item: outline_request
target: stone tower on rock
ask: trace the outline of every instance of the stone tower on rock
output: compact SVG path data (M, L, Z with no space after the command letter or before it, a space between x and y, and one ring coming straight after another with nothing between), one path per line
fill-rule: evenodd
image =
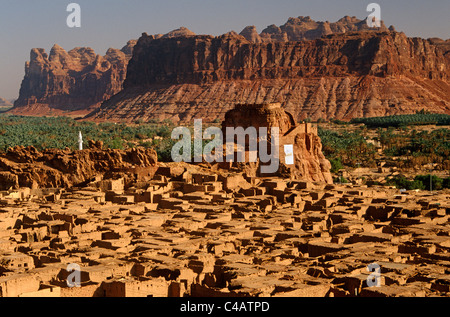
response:
M322 144L320 138L317 133L317 128L310 123L296 123L292 115L281 107L281 103L274 103L270 104L243 104L236 105L234 109L228 111L222 124L222 129L226 140L226 127L241 127L245 129L253 126L257 130L262 127L266 127L269 132L272 127L278 127L279 133L279 140L278 144L279 150L279 167L275 175L286 177L297 180L332 183L332 177L330 171L331 165L322 152ZM245 162L247 173L256 176L270 176L266 174L261 175L260 168L262 163L258 160L256 164L246 163ZM245 144L246 158L249 158L249 140L247 139ZM270 144L275 141L272 135L268 135L268 141ZM230 167L239 163L228 164ZM286 149L292 149L292 151L286 151ZM258 138L258 142L262 141Z

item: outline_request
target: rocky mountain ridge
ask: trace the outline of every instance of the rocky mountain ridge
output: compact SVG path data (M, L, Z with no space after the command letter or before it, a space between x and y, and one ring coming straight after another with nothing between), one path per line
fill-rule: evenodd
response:
M18 99L10 113L38 115L86 115L89 120L131 121L156 119L186 122L194 117L212 120L223 119L225 113L236 104L270 103L278 102L298 120L308 117L313 119L328 118L349 119L355 117L410 113L423 109L433 112L450 113L449 62L450 58L448 40L410 38L391 27L368 28L366 21L347 16L334 23L313 21L310 17L290 18L283 26L270 25L259 34L253 26L246 27L239 35L233 31L220 36L198 35L184 27L165 34L148 35L144 33L138 41L131 41L122 50L110 49L105 56L98 56L90 48L77 48L67 52L55 44L49 56L41 48L32 50Z
M350 32L343 34L333 34L309 41L254 43L234 33L229 33L218 37L208 36L193 36L165 39L159 39L145 34L138 40L133 58L129 64L123 91L103 103L101 107L89 115L88 119L126 121L157 119L187 122L197 118L212 120L222 119L225 113L236 104L271 103L278 102L298 120L308 117L315 119L337 118L346 120L354 117L375 116L411 113L423 108L431 112L450 113L449 54L429 40L417 38L408 38L405 34L392 31L374 32Z
M388 29L381 20L380 28L370 28L367 23L367 18L362 20L355 17L346 16L335 22L324 21L314 21L308 16L300 16L296 18L291 17L284 25L278 26L273 24L264 29L259 35L255 26L247 26L240 34L249 41L255 43L297 41L314 40L327 35L359 31L382 31L395 30L392 26Z

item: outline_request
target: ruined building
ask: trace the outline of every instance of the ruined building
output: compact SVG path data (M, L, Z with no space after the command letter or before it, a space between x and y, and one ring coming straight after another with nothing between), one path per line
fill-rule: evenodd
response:
M296 123L292 115L281 107L281 103L273 103L271 104L254 104L250 105L244 104L236 105L234 109L228 111L222 124L222 129L226 140L226 127L241 127L245 129L253 126L258 132L261 127L266 127L268 131L267 134L268 147L267 151L270 155L270 146L274 140L270 133L272 127L278 127L279 131L278 153L279 167L275 173L269 174L261 174L261 163L259 159L255 164L249 163L246 167L248 174L254 174L251 176L280 176L298 180L304 180L328 183L332 183L332 178L330 172L331 164L325 157L322 152L322 146L321 141L317 133L317 127L313 127L311 123ZM247 134L245 142L246 162L252 154L250 152L255 149L250 146L251 140ZM262 141L258 136L258 142Z

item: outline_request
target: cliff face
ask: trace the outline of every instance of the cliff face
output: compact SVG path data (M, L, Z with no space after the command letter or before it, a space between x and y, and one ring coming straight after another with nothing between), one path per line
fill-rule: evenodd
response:
M188 36L162 39L144 34L138 41L133 58L129 64L123 91L104 103L99 109L87 117L102 120L171 119L175 121L189 121L196 117L208 120L220 119L236 104L268 103L279 102L298 120L308 117L349 119L353 117L410 113L424 108L428 111L450 113L449 55L430 40L406 37L403 33L391 31L334 34L310 41L267 42L249 41L240 35L230 33L219 37L205 36Z
M439 50L427 40L411 39L400 33L381 32L379 33L355 33L343 35L334 35L311 41L283 42L257 44L249 42L238 36L225 35L220 37L204 36L192 36L162 40L144 35L139 41L136 48L136 54L129 64L127 78L124 84L124 88L160 84L206 84L224 80L248 80L361 76L368 75L382 77L404 75L434 79L448 80L450 73L448 66L449 59Z
M122 90L127 71L128 63L132 57L137 40L131 40L121 50L110 48L104 56L97 55L93 49L87 47L75 48L67 52L58 45L54 45L49 55L42 48L35 48L31 50L30 59L25 65L25 75L21 85L20 96L9 113L21 115L60 115L83 116L98 108L101 103ZM176 37L184 37L196 35L185 27L181 27L166 34L157 34L154 38L170 39Z
M120 91L125 78L128 62L132 56L132 50L137 41L129 41L127 45L120 50L110 48L104 56L97 55L91 48L76 48L67 52L58 45L54 45L48 56L44 49L32 49L29 62L25 64L25 76L22 82L19 99L14 103L14 108L9 112L17 114L57 114L68 110L73 111L80 110L82 114L88 108L97 106L103 101Z
M410 113L423 109L434 112L450 113L449 59L449 40L409 38L382 24L380 28L368 29L366 21L351 17L345 17L335 23L314 21L307 17L291 18L282 26L270 25L259 34L254 26L247 27L239 34L231 32L218 37L198 35L183 27L163 35L142 35L138 42L132 40L122 50L110 49L105 56L96 55L91 48L77 48L67 52L55 44L48 56L43 49L33 49L27 63L19 97L10 113L26 115L68 115L87 115L87 119L123 121L158 119L170 119L176 122L200 118L212 120L221 119L236 104L281 103L284 108L293 114L295 120L327 118L350 119L354 117L375 116Z
M240 34L248 40L255 43L268 42L291 41L297 41L312 40L335 33L343 33L359 31L388 31L382 20L381 23L380 28L369 28L366 20L361 20L354 17L346 16L336 22L320 21L314 21L309 16L305 17L301 16L296 18L289 18L285 24L280 26L270 25L259 34L258 33L255 26L247 26Z

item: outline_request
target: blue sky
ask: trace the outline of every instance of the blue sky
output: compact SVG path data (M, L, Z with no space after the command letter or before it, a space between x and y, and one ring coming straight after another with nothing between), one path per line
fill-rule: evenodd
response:
M366 8L369 3L376 2L381 6L381 17L387 26L394 25L398 31L403 31L409 36L450 38L450 20L450 0L444 0L377 0L226 0L78 0L0 0L0 41L2 45L0 51L0 96L6 98L14 98L18 96L21 81L24 74L24 64L29 58L30 49L36 47L43 48L48 52L55 42L67 50L80 46L88 46L93 48L97 54L104 55L109 47L122 48L129 39L137 39L143 31L149 34L166 33L181 26L185 26L197 34L206 34L219 35L233 30L239 33L246 25L255 25L260 33L269 24L283 25L289 17L308 16L315 20L334 22L346 15L355 16L363 20L367 15ZM81 5L81 28L67 28L66 21L68 14L66 8L71 1Z

